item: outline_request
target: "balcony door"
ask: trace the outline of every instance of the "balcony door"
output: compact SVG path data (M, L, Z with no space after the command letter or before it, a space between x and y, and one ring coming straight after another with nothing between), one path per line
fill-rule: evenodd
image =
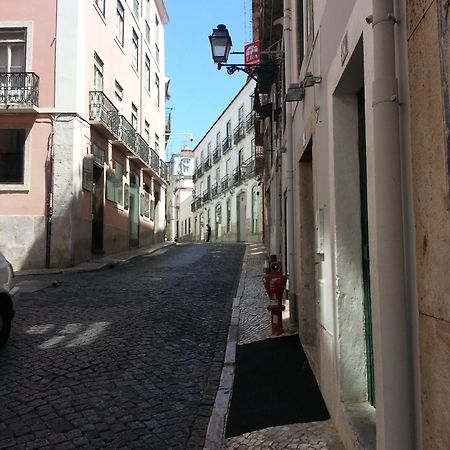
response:
M0 29L0 103L23 103L26 90L25 85L26 78L25 74L26 70L25 51L26 47L25 36L25 30L13 30L15 29L3 30Z

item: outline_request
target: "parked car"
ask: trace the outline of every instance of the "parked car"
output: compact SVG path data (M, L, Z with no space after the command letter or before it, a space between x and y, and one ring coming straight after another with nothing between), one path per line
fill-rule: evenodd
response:
M15 313L15 305L19 296L19 288L14 285L14 272L11 265L0 251L0 348L7 342L11 329L11 323Z

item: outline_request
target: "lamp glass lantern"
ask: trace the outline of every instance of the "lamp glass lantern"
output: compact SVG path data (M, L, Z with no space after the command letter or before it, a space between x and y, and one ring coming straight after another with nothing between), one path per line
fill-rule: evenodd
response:
M209 37L211 47L212 55L214 62L219 64L227 62L230 52L232 44L232 41L228 31L225 25L220 24L215 28L213 29L213 33Z

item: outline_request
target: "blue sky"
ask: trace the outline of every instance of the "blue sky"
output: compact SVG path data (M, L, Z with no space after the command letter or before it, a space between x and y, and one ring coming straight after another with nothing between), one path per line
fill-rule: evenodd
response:
M244 84L247 76L241 71L229 76L224 68L219 71L212 60L210 46L208 37L219 23L225 24L229 30L233 43L232 51L243 51L244 45L252 40L251 17L251 0L165 0L170 21L165 27L166 76L171 79L169 90L171 98L166 104L166 108L172 108L172 133L188 132L193 134L195 140L191 143L188 136L173 134L167 148L167 160L184 145L195 146ZM243 55L230 55L229 63L243 63Z

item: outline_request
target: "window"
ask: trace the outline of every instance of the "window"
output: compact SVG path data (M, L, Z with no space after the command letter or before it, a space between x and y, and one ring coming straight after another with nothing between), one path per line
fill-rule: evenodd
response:
M98 9L103 16L105 16L105 4L106 0L95 0L95 3Z
M159 36L160 32L159 25L159 20L157 16L155 14L155 58L158 62L159 60Z
M120 114L122 114L123 106L123 89L121 85L116 81L115 82L115 105L118 110Z
M229 120L226 125L226 136L228 139L231 138L231 120Z
M241 106L238 111L238 124L241 125L244 123L244 106Z
M252 190L252 233L258 233L259 229L259 223L258 218L259 212L258 203L259 191L257 186L254 186Z
M147 54L145 56L145 87L150 93L150 60Z
M139 13L139 0L133 0L133 11L135 16L139 18L140 14Z
M145 38L148 43L150 43L150 31L151 33L150 27L147 21L145 21Z
M13 183L24 184L24 172L25 140L26 134L24 129L0 129L0 183Z
M139 66L139 38L135 30L133 28L132 33L132 67L137 70L138 70Z
M155 134L155 151L159 157L159 135L157 134Z
M231 230L231 199L228 199L226 203L226 222L227 232L230 232Z
M156 104L159 108L160 104L160 82L159 77L155 72L155 78L156 96Z
M146 121L145 120L144 129L144 138L147 143L148 145L150 141L150 124Z
M138 110L136 106L132 103L131 122L131 124L136 131L138 128Z
M0 30L0 73L14 73L25 72L25 30L17 30L11 29L9 30Z
M221 135L220 131L216 133L216 148L220 148L221 144Z
M94 53L94 90L97 91L103 91L103 83L104 85L103 76L104 66L103 62L97 54L98 53Z
M116 16L116 39L120 44L123 48L124 44L124 28L125 12L123 7L120 1L119 0L117 1Z

